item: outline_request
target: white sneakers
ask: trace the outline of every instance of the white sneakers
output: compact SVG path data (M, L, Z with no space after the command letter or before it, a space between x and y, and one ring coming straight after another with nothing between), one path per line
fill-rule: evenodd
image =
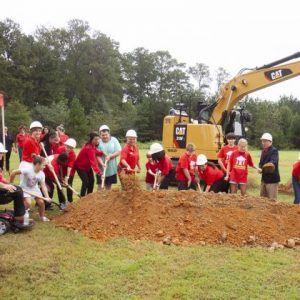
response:
M43 222L48 222L51 220L49 219L45 216L44 217L40 217L40 220Z

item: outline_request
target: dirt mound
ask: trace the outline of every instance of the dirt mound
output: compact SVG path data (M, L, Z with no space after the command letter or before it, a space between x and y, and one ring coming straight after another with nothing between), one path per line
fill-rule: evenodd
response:
M203 194L193 191L163 191L151 192L140 189L123 191L115 190L97 192L88 196L69 206L68 212L53 219L57 226L80 231L88 237L99 240L106 240L116 237L126 237L137 240L152 240L169 244L213 244L226 243L238 246L249 244L254 244L266 246L275 241L284 245L288 239L295 238L299 242L300 232L300 207L293 206L282 203L275 203L263 198L257 198L249 196L242 197L238 195L214 194L215 193Z
M279 184L278 189L279 192L287 194L291 194L293 193L293 189L291 184L289 183L285 184Z

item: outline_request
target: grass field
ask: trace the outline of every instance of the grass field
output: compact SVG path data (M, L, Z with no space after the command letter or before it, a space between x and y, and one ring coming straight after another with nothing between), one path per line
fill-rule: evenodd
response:
M30 233L10 234L0 237L0 299L191 299L300 299L300 252L293 250L282 250L271 253L262 248L236 248L225 246L196 246L188 247L166 246L147 241L130 241L124 238L104 243L96 242L72 231L56 228L51 224L43 224L37 221L35 228ZM289 179L292 163L298 158L298 151L280 151L280 172L284 183ZM249 193L258 195L259 177L251 171L252 188ZM281 200L292 204L292 196L280 195ZM255 161L258 162L259 151L252 151ZM13 167L17 166L17 157L13 154L12 163ZM80 189L80 183L76 178L75 187ZM144 160L146 150L142 149L141 154Z

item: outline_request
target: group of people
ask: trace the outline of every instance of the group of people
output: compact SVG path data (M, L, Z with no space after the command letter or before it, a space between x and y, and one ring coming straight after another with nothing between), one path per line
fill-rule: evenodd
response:
M111 136L110 129L107 125L102 125L97 132L91 132L88 139L77 155L74 150L77 145L76 140L66 135L63 126L58 126L55 131L43 127L40 122L35 121L30 124L29 134L24 126L20 127L16 140L16 148L19 154L20 162L19 168L11 172L9 180L0 175L0 204L4 204L14 199L16 220L22 220L24 213L30 209L31 200L35 199L39 209L39 214L41 221L49 221L45 214L45 209L51 209L51 201L56 186L60 207L64 209L66 203L73 201L73 190L72 186L75 173L77 173L82 182L80 196L84 196L93 192L95 183L95 174L99 190L103 185L108 190L117 182L117 178L121 173L128 175L141 172L140 156L137 141L137 132L131 128L126 134L126 142L123 149L116 137ZM278 184L280 180L278 167L279 159L277 150L272 144L273 140L271 134L265 133L261 136L262 150L259 165L255 166L251 155L247 150L247 141L241 137L236 144L236 137L232 132L226 135L226 142L218 154L218 165L210 162L204 154L196 155L195 145L191 143L186 145L186 151L179 159L175 168L171 159L166 153L162 145L154 142L147 153L146 173L145 180L147 189L167 189L175 178L178 185L178 190L201 189L200 182L204 182L204 192L225 192L236 193L240 189L241 195L245 195L247 190L248 172L249 167L255 168L261 175L261 196L277 199ZM299 204L300 194L300 162L294 167L293 178L293 184L299 184L298 195L294 202ZM0 142L0 160L7 151ZM20 176L20 186L13 185L16 176ZM265 171L265 164L271 164L272 170ZM62 186L67 187L67 197L63 191Z

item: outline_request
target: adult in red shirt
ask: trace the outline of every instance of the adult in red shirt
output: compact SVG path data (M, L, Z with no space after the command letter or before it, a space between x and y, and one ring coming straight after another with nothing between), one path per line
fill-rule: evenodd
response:
M62 182L65 175L67 160L68 160L68 156L66 152L63 152L59 154L52 155L48 157L50 165L51 165L52 169L55 173L60 182ZM49 196L52 200L53 197L56 181L52 171L50 169L48 165L47 165L44 170L45 176L45 182L47 186ZM62 190L60 190L57 186L57 189L58 198L60 205L61 209L65 209L66 201L65 196Z
M204 191L207 192L216 192L214 193L223 192L227 192L228 190L228 185L224 178L225 177L225 173L221 170L213 163L208 161L206 156L202 154L200 154L199 156L198 154L196 165L197 163L197 173L196 171L197 176L196 180L199 184L199 179L202 179L205 183L205 187Z
M224 172L225 174L227 171L227 166L230 159L230 157L233 152L234 151L238 149L238 148L235 144L236 138L234 133L229 133L226 135L226 139L227 145L224 145L219 152L217 156L218 158L218 163L221 168Z
M299 205L300 203L300 156L299 159L293 166L292 175L292 182L294 193L294 204Z
M16 143L18 151L20 161L21 163L22 157L23 146L26 138L26 127L22 125L21 125L18 130L18 134L16 136Z
M238 143L238 150L234 151L231 156L228 164L227 169L226 180L230 179L229 180L231 193L237 193L238 185L241 191L241 195L246 195L247 186L248 166L252 167L258 170L259 173L262 170L254 165L252 158L249 152L247 152L247 146L248 144L246 139L240 139Z
M125 170L125 174L135 174L135 169L138 174L141 170L139 156L139 149L137 145L137 135L135 130L128 130L126 134L126 143L122 150L121 151L120 158L120 162L118 166L118 173L122 172L122 170ZM137 171L136 169L137 166Z
M154 162L150 153L148 151L147 156L147 160L148 160L145 166L146 168L146 175L145 179L146 185L146 190L151 190L156 187L154 187L155 178L157 170L157 166L156 162Z
M25 139L23 145L22 160L19 168L28 167L26 166L31 165L35 156L39 156L41 151L40 141L40 137L42 132L42 125L39 121L35 121L31 123L30 128L30 133Z
M178 190L187 190L191 188L195 190L196 190L195 174L196 164L197 157L195 153L195 145L191 143L189 143L186 147L186 151L179 159L176 169L176 179L178 183Z
M64 168L64 172L65 176L64 181L69 184L68 185L72 186L75 170L74 171L74 166L76 158L76 154L74 150L75 149L77 144L75 140L76 139L70 138L64 143L64 146L59 147L57 153L59 154L64 152L67 153L67 162ZM73 192L68 187L67 192L67 196L68 202L73 202Z
M175 176L175 171L173 167L172 162L169 156L165 154L165 152L162 146L158 143L155 143L150 146L150 151L149 151L151 155L153 160L157 163L157 168L160 173L157 184L158 185L160 189L168 189L169 186L171 182L171 180L173 180Z
M96 150L100 140L99 134L95 132L90 133L88 142L82 147L74 163L74 167L78 174L82 182L81 192L81 196L85 196L85 195L93 192L94 184L94 177L93 170L96 174L101 175L101 171L98 165L98 163L103 166L103 161L99 158L104 155L103 151ZM97 161L97 156L99 159Z
M61 125L59 126L58 126L56 130L57 130L58 136L60 141L60 145L64 145L64 144L69 138L69 137L66 133L65 135L65 130L63 126Z

